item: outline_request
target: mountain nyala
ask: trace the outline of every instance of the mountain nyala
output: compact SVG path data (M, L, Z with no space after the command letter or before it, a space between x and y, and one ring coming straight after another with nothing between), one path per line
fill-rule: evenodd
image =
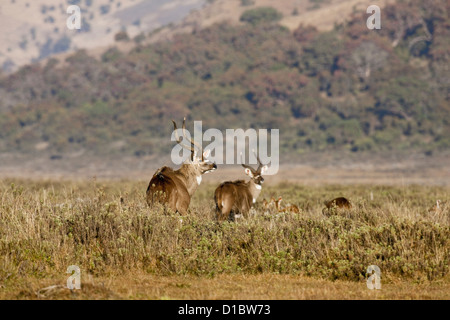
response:
M238 215L244 215L245 218L261 192L264 179L262 176L268 169L267 165L262 164L258 156L257 155L258 167L256 170L249 166L244 164L241 165L245 168L245 174L251 178L250 181L241 180L224 182L218 186L215 192L216 216L218 221L222 221L229 220L234 221Z
M350 209L353 207L352 206L349 200L344 197L339 197L332 200L324 202L325 206L326 206L322 211L324 214L329 213L330 210L334 208L343 209Z
M211 162L207 159L210 154L209 150L203 152L202 148L199 144L187 137L185 130L185 118L183 124L183 135L186 140L190 142L191 146L183 145L177 131L176 121L172 121L174 126L176 140L179 145L191 151L190 159L185 161L178 170L165 166L157 170L151 179L146 192L148 205L152 207L154 203L161 203L167 210L167 208L182 215L186 215L190 204L191 198L202 181L202 175L213 171L217 169L216 164ZM201 155L200 157L197 157L197 152L194 147L197 147Z

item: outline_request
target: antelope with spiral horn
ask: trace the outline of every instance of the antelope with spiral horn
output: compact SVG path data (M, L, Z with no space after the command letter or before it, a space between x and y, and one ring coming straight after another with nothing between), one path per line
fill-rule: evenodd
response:
M165 166L157 170L151 179L146 192L148 205L152 207L154 203L159 203L175 212L186 215L190 204L191 198L202 181L202 175L213 171L217 169L216 164L211 162L207 159L210 154L209 150L204 152L201 145L187 137L184 118L182 127L184 138L192 144L188 146L182 143L177 131L177 124L172 120L174 127L175 136L177 143L191 152L190 158L184 162L178 170ZM201 156L197 158L197 152L194 147L197 147Z
M244 172L251 178L250 181L241 180L233 181L226 181L219 185L215 191L216 214L218 221L230 220L234 220L237 215L241 214L246 216L255 202L261 192L264 179L262 175L266 173L268 169L267 165L263 165L257 155L258 165L256 170L242 162L242 166L245 168Z

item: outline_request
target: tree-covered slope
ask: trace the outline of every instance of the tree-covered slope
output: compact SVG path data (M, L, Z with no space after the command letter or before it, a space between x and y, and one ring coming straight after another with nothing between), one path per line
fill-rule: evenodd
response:
M221 24L190 34L176 36L173 41L137 47L126 55L113 48L104 53L100 62L81 50L64 61L49 60L47 64L26 66L14 74L0 78L0 152L44 153L51 152L75 152L82 149L97 155L141 155L167 152L172 145L170 141L171 119L180 120L187 114L189 120L203 120L203 128L279 128L282 151L289 153L350 150L354 152L371 152L391 150L441 150L450 148L450 74L449 70L450 48L450 1L413 1L387 6L383 11L382 30L368 30L366 26L367 13L359 12L330 32L319 32L311 27L301 26L293 32L277 25L276 21L260 21L240 26Z

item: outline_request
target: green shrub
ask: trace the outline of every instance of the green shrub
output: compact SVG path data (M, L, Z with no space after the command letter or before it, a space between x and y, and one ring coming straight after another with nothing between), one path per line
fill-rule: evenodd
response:
M252 9L245 11L240 18L240 21L248 23L252 25L256 25L262 23L268 23L275 22L281 20L282 16L280 12L275 9L271 7L259 7L261 8Z

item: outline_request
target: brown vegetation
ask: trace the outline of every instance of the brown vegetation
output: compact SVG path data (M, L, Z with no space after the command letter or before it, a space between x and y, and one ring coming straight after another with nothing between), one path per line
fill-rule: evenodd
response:
M181 220L178 214L165 214L158 208L150 210L145 203L144 182L65 182L13 180L3 180L0 185L0 295L7 297L37 298L35 292L54 285L64 285L60 278L67 279L66 269L70 265L79 265L85 290L73 297L94 297L152 298L199 297L190 290L171 290L162 284L153 291L144 286L137 286L136 281L164 276L165 283L185 283L195 289L202 283L212 283L202 297L229 297L219 286L229 279L249 278L258 283L273 277L283 283L289 279L299 278L298 283L310 287L312 291L286 291L276 290L269 294L255 292L254 297L282 298L311 297L337 298L344 288L353 288L342 298L357 298L357 293L365 290L366 269L370 265L378 265L382 272L382 288L378 298L447 297L443 288L448 287L450 248L450 215L447 209L437 215L431 215L427 212L430 199L448 199L449 187L429 187L413 186L405 187L371 186L375 200L371 201L365 186L308 186L296 184L282 184L269 186L263 190L263 196L278 193L283 194L283 198L301 208L301 214L285 213L282 218L267 215L256 205L254 217L234 223L215 221L213 196L215 185L205 184L193 196L189 214ZM321 203L324 196L337 193L352 194L353 207L330 216L323 216ZM59 289L41 291L43 298L72 297ZM246 290L236 288L231 297L242 297ZM193 284L192 280L180 281L185 276L189 279L197 277L199 284ZM407 288L418 288L417 294L407 293ZM327 288L333 292L327 297ZM118 279L129 282L121 284ZM362 293L366 298L371 293ZM106 287L98 286L102 281Z

